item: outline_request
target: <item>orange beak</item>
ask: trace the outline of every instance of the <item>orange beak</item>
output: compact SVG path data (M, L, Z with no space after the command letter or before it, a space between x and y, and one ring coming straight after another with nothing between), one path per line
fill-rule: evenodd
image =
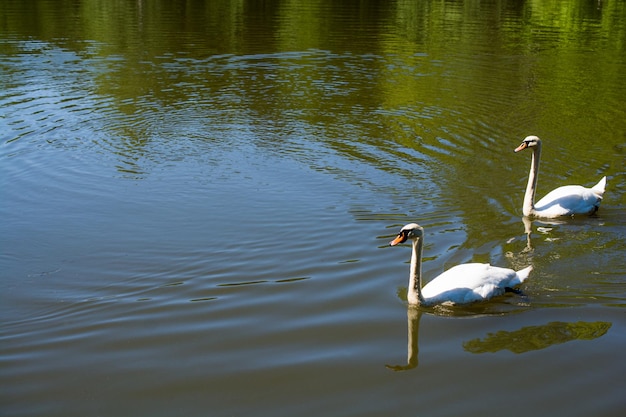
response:
M527 148L528 146L526 142L523 142L513 151L516 152L516 153Z
M395 246L402 243L406 241L406 237L405 235L401 233L394 239L388 244L391 246Z

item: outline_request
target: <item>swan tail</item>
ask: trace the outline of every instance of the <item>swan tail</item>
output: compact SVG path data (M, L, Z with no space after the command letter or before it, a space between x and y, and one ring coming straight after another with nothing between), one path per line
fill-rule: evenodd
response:
M532 266L533 265L529 266L516 272L518 278L520 283L524 282L529 276L533 268Z
M592 190L601 197L605 191L606 183L606 176L604 176L596 185L592 187Z

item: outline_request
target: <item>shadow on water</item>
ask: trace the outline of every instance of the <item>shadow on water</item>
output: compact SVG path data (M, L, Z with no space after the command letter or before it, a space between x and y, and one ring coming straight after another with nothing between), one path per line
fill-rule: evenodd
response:
M532 326L526 326L514 331L499 331L495 333L488 333L484 339L477 338L466 342L462 345L466 351L473 353L492 353L504 350L508 350L517 354L543 349L555 345L577 340L591 340L601 337L607 333L613 323L603 321L589 322L580 321L576 322L567 322L555 321L544 325Z

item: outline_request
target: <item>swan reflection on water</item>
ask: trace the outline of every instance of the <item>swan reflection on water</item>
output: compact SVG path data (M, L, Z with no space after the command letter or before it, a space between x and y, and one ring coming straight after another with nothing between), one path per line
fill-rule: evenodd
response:
M386 365L387 368L396 371L403 371L412 369L418 367L419 337L419 331L420 321L423 314L427 314L441 318L473 318L489 316L499 316L512 312L512 310L503 311L501 305L495 308L487 303L476 303L460 307L451 305L440 305L430 308L426 308L410 305L407 307L407 335L408 339L407 348L407 363L402 365ZM517 307L523 307L525 303L520 303ZM402 293L398 297L406 299Z
M525 216L521 218L524 228L524 232L526 236L526 246L522 251L522 253L528 253L533 251L534 249L532 242L533 225L535 225L537 232L545 236L544 240L549 242L558 240L560 237L551 237L550 232L558 226L569 225L574 225L572 226L589 224L591 222L595 222L601 226L603 223L602 219L595 214L594 215L586 217L557 219L538 219L530 218ZM516 238L511 238L508 243L515 239Z
M418 342L419 334L419 324L422 314L422 310L414 307L409 307L407 310L408 334L407 361L407 365L386 365L387 368L396 371L400 371L409 370L418 367L418 354L419 346Z
M502 330L495 333L488 333L486 337L473 339L462 343L465 351L476 354L485 353L493 353L503 350L508 350L517 354L544 349L555 345L577 340L591 340L601 337L607 333L613 323L600 321L594 322L567 322L555 321L544 325L526 326L514 331L506 331ZM418 367L419 361L418 357L419 349L419 328L421 317L423 313L422 309L410 305L407 310L407 327L408 331L407 356L407 363L402 365L385 365L389 369L395 371L405 371Z
M542 225L537 227L537 231L545 234L552 230L551 226L561 225L567 223L563 220L540 220L532 219L527 216L522 217L522 222L524 226L524 230L526 237L526 248L521 252L530 252L533 250L532 241L532 231L533 223L536 222Z

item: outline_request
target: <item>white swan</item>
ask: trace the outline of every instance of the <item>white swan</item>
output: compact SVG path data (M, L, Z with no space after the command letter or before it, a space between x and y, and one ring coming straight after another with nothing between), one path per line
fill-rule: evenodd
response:
M528 278L532 265L517 272L511 269L492 266L488 264L473 263L458 265L446 271L435 278L422 288L421 283L421 263L424 234L423 228L417 224L413 223L404 226L395 239L390 242L391 247L412 239L412 252L409 283L407 297L409 304L430 306L438 304L464 304L487 300L494 296L501 295L508 291L515 291L512 289Z
M515 150L516 153L527 148L532 148L533 152L532 156L528 182L524 198L523 207L523 216L533 216L545 218L554 218L564 216L572 216L576 214L593 214L598 210L606 185L606 176L601 179L596 185L591 188L586 188L579 185L569 185L560 187L552 191L536 203L534 203L541 150L541 140L536 136L528 136L523 141Z

